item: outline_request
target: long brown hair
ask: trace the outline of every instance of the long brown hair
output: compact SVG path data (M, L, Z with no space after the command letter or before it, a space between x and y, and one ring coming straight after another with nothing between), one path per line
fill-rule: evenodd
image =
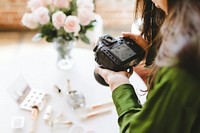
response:
M170 59L171 63L170 64L171 66L176 65L184 69L199 79L200 75L200 35L200 19L199 21L200 15L200 1L196 0L168 0L168 9L169 15L165 16L161 10L156 8L154 4L149 0L137 0L136 5L135 18L143 18L143 24L141 28L142 34L147 41L150 42L151 47L150 51L147 55L152 55L152 52L156 57L157 53L157 49L159 51L159 55L155 58L165 63L165 65L160 65L159 62L153 64L154 56L152 56L152 59L147 65L152 65L154 71L152 73L150 77L149 84L150 84L149 89L153 85L153 81L155 76L160 68L160 66L164 66L170 62L163 60L166 59ZM180 48L176 54L172 54L165 52L168 50L164 49L165 53L160 53L160 46L164 45L165 46L173 51L174 47L177 47L176 42L184 44L185 45L177 46ZM160 59L160 54L165 56ZM176 26L179 26L179 30L177 30ZM162 26L161 33L160 32L161 25ZM171 38L179 38L175 40ZM175 45L169 45L173 43Z
M162 41L162 39L160 35L159 34L160 28L165 18L165 14L162 10L157 8L154 3L150 0L137 0L136 3L134 17L137 21L138 17L140 19L142 19L143 23L140 28L141 34L141 35L145 37L143 38L149 42L149 46L150 48L148 54L147 52L146 66L150 66L153 62L157 52L157 50L159 47Z

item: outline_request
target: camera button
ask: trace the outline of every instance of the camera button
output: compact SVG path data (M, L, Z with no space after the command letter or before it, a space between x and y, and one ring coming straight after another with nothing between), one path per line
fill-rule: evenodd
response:
M117 60L116 64L119 65L119 62Z

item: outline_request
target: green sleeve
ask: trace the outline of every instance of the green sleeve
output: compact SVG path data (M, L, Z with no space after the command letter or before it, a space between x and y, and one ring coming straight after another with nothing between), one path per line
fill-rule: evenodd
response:
M119 118L118 121L119 125L122 130L128 130L126 129L130 127L128 127L131 119L130 120L132 114L135 114L140 111L142 107L138 99L136 94L135 93L132 85L128 84L125 84L120 86L113 91L113 95L112 95L114 103L116 107Z
M117 110L118 116L119 116L118 121L120 128L120 133L192 133L199 133L200 129L200 123L199 119L200 113L199 114L200 108L200 98L199 96L200 92L199 85L198 81L194 81L189 75L181 70L177 69L162 69L157 75L155 79L155 85L148 94L146 103L142 106L139 104L138 99L134 91L133 86L128 84L122 85L115 89L112 94L113 100Z

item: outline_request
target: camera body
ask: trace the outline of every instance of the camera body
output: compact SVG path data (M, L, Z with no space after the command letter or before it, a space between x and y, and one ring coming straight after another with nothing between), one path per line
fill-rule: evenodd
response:
M101 36L97 42L97 44L95 48L93 50L95 53L95 61L102 67L110 70L117 71L127 70L129 68L135 66L137 66L144 57L145 53L143 49L138 45L137 45L135 41L131 39L126 37L122 37L114 38L111 36L107 34L102 36Z
M100 67L115 71L125 71L132 67L137 66L144 57L145 53L145 52L135 41L131 39L126 37L122 37L114 38L111 36L107 34L100 36L96 46L93 50L95 56L95 60L100 66ZM95 77L97 81L99 80L97 76L99 75L95 75Z

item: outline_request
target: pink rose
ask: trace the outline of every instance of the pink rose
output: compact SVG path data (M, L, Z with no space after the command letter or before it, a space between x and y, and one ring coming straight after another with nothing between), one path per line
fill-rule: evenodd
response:
M27 5L28 5L28 8L30 8L32 12L39 8L39 7L43 7L44 6L41 0L30 0Z
M58 11L52 15L52 21L55 28L59 30L64 24L66 17L66 16L62 11Z
M29 13L25 13L23 16L21 21L23 25L31 29L33 29L37 28L38 24L34 18L33 14Z
M86 8L87 10L94 11L94 4L92 0L77 0L77 7L80 8Z
M93 19L94 21L94 12L90 10L89 10L86 8L80 8L78 11L78 17L80 21L80 24L84 26L88 25Z
M53 0L41 0L44 6L47 6L52 4L53 2Z
M54 0L54 5L59 8L68 8L69 6L69 2L70 4L69 0Z
M41 7L37 9L34 13L35 18L37 22L43 25L48 23L50 21L49 10L45 7Z
M80 30L79 19L75 16L70 16L72 15L69 16L66 18L64 26L63 26L65 31L69 33L73 32L78 33Z

